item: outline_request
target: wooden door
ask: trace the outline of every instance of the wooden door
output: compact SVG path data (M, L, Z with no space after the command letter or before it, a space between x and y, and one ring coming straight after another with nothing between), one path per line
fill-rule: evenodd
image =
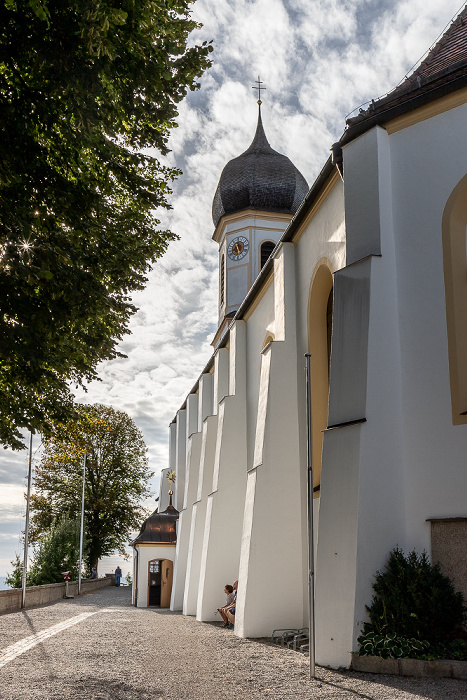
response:
M161 599L160 604L161 608L168 608L170 605L171 593L172 589L173 569L173 562L169 560L161 560Z
M160 606L161 602L161 564L162 564L161 560L154 560L149 562L148 567L149 568L148 575L148 606Z

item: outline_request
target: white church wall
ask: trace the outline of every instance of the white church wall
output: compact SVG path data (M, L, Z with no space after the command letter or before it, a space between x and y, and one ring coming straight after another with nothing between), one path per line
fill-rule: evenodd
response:
M197 480L194 470L189 478L197 481L195 498L192 504L190 532L186 570L186 577L183 601L183 613L189 615L196 615L200 573L200 564L203 542L208 494L212 491L212 478L214 463L215 446L217 427L217 416L212 415L213 383L213 375L204 373L199 380L199 394L198 417L199 422L202 426L201 432L202 436L201 449L197 472Z
M404 422L402 412L402 364L399 327L400 307L393 213L394 192L393 187L397 174L393 172L390 148L390 138L385 131L377 129L375 146L378 151L378 201L381 257L371 257L369 328L368 340L366 422L361 428L361 453L359 477L358 544L357 556L355 612L353 650L357 648L356 639L367 616L365 607L371 600L374 574L386 564L388 552L396 546L407 548L407 529L404 490Z
M304 354L308 350L309 296L313 274L323 258L335 273L335 324L333 328L329 425L360 420L367 422L325 430L323 452L316 567L317 661L330 666L348 665L370 599L372 578L393 546L430 550L428 517L465 516L466 486L464 463L467 446L467 426L452 426L440 223L448 196L466 172L467 148L462 137L467 108L460 107L391 134L377 127L344 147L345 186L337 178L292 243L283 244L276 255L272 280L258 295L243 321L236 321L230 340L227 396L226 349L215 363L213 386L215 406L199 414L196 432L189 432L184 509L180 518L173 606L208 621L222 600L222 587L239 573L236 633L242 636L268 636L273 628L305 625L307 618L306 448Z
M176 433L175 459L176 465L175 467L177 480L176 482L177 486L176 495L175 506L179 511L181 508L183 503L185 487L186 467L186 443L187 433L186 410L181 410L177 412Z
M425 518L466 516L467 484L465 466L465 455L467 451L467 425L452 425L443 269L442 234L441 228L443 211L451 192L467 171L467 145L464 139L467 107L463 105L394 133L390 136L394 189L394 209L400 317L401 351L403 359L403 403L406 504L410 546L430 551L430 530Z
M219 402L229 393L229 349L225 348L218 348L215 354L214 363L215 367L213 375L213 413L217 415Z
M231 330L229 350L220 350L230 354L230 366L234 375L230 384L235 393L221 396L218 408L218 419L212 488L212 493L208 494L205 526L200 567L200 580L197 605L197 620L216 620L215 612L224 602L223 588L228 583L232 584L238 577L242 526L243 520L247 470L246 445L246 327L245 321L237 321ZM219 362L216 366L216 370L224 375L219 377L218 384L224 383L227 373L224 363Z
M161 470L159 490L159 495L158 508L159 512L164 511L169 505L170 499L168 491L169 491L169 485L167 481L167 476L170 472L170 468L166 468Z
M192 506L192 514L187 562L186 577L183 606L183 614L188 615L196 615L200 575L200 567L203 544L203 538L205 526L208 494L212 491L212 476L213 472L217 427L217 416L207 416L203 422L201 451L199 464L197 497Z
M249 289L248 264L248 260L245 258L245 264L227 269L227 311L234 307L238 308L245 297Z
M197 431L198 423L198 394L190 394L187 398L187 408L183 415L187 426L188 437L186 441L186 469L185 488L183 498L183 502L178 521L177 534L176 556L174 570L170 610L182 610L186 579L186 574L192 515L192 507L196 497L202 440L202 434Z
M254 450L254 438L256 430L256 423L260 382L261 352L267 336L274 333L274 291L272 282L263 293L258 303L247 320L246 337L246 359L247 427L248 442L247 447L247 460L248 466L252 465Z
M364 259L336 273L330 383L329 426L338 426L349 421L368 421L327 430L324 437L317 570L317 659L330 666L348 665L365 615L365 605L371 600L371 583L376 569L384 565L389 550L398 543L405 544L402 461L401 379L398 324L397 290L392 213L391 164L387 133L375 128L374 134L357 139L344 150L344 174L366 159L377 166L372 169L373 187L369 189L363 177L360 193L352 176L348 193L345 181L347 240L358 240L365 247L365 240L358 237L365 228L366 211L378 218L371 231L369 245L372 246L375 227L382 256Z
M304 226L301 235L297 237L295 258L296 264L295 278L297 293L297 353L298 411L300 463L300 485L302 521L301 525L302 537L301 543L303 568L302 578L303 584L303 607L305 614L303 624L308 625L308 567L307 520L307 489L306 452L307 436L306 417L305 354L309 349L308 328L309 298L311 285L314 273L321 260L327 260L333 270L338 270L345 265L345 237L343 185L341 178L337 175L326 198L316 210ZM319 512L320 498L314 499L315 515ZM319 525L315 517L315 543L318 539ZM322 592L326 595L327 589L324 587Z
M380 158L379 136L384 133L382 127L376 127L353 141L344 148L345 209L345 216L347 232L347 264L351 264L369 255L379 255L381 251L380 234Z
M300 476L300 464L298 446L296 347L295 251L292 243L283 244L275 261L274 289L275 314L272 332L283 340L273 340L262 350L262 366L255 431L247 438L255 443L249 448L254 460L249 466L240 562L239 584L235 631L239 636L267 636L276 628L302 625L304 614L302 604L302 570L300 493L297 487ZM246 326L249 334L252 317ZM265 373L264 366L271 368Z

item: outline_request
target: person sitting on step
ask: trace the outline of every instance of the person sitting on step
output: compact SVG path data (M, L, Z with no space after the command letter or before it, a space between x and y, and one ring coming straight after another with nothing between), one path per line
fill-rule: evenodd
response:
M227 597L226 602L224 606L218 609L218 611L222 618L224 622L223 627L227 627L229 623L225 612L231 605L234 601L235 597L233 586L229 584L225 584L224 591Z
M234 629L235 618L237 593L238 581L235 581L233 585L234 591L234 600L232 604L225 610L226 615L229 624L227 626L228 629Z

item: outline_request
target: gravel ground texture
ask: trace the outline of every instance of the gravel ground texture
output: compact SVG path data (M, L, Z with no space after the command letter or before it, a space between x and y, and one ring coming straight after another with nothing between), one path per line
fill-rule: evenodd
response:
M349 700L354 699L377 700L395 699L400 700L467 700L467 682L448 679L413 679L316 668L318 679L310 681L308 659L292 651L273 646L264 641L240 639L217 623L202 624L190 617L160 609L139 609L132 607L128 587L110 587L92 594L42 607L0 616L0 699L5 700L140 700L148 698L208 700L276 698Z

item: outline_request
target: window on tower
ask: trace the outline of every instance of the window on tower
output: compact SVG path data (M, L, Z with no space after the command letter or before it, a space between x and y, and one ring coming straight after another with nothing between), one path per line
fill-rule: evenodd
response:
M221 256L220 273L220 305L222 306L224 303L224 293L225 273L224 269L225 267L225 256L223 255Z
M261 244L260 251L260 269L262 269L265 264L270 256L276 245L276 243L272 241L266 241Z

